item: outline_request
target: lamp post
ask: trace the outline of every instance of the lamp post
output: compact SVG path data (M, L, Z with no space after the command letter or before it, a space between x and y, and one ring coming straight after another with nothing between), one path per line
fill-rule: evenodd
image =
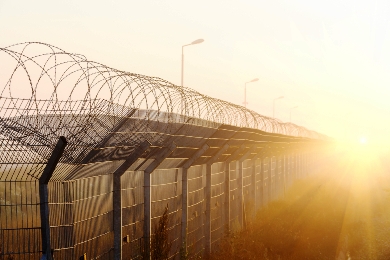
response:
M205 41L202 39L198 39L194 41L189 44L183 45L182 48L182 56L181 73L181 85L183 88L183 81L184 65L184 47L191 45L199 44Z
M260 79L256 78L252 80L251 81L245 82L244 91L244 102L243 102L246 109L247 104L246 97L246 84L248 83L255 82L259 80Z
M291 118L292 110L298 108L298 106L297 106L290 108L290 124L291 122Z
M275 101L281 99L285 98L283 97L285 96L281 96L279 97L274 99L273 102L273 118L275 118Z
M191 45L199 44L203 42L205 40L201 39L197 39L189 44L183 45L182 48L182 54L181 71L181 87L183 87L183 83L184 67L184 47ZM181 98L180 109L182 115L183 113L183 98Z

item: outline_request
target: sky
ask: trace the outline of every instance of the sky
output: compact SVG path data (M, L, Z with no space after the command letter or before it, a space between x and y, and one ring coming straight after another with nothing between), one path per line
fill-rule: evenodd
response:
M244 105L244 83L258 77L258 82L247 83L247 107L263 115L272 117L274 99L280 96L285 97L275 101L275 117L284 122L292 122L334 138L355 141L365 138L367 143L390 144L390 89L389 85L390 53L390 2L382 0L372 1L309 1L304 0L290 1L273 0L211 1L181 1L177 0L157 1L18 1L0 0L0 48L17 43L36 41L50 44L69 52L83 54L89 59L120 70L162 78L180 86L182 46L200 38L204 39L203 43L184 47L184 85L209 96Z

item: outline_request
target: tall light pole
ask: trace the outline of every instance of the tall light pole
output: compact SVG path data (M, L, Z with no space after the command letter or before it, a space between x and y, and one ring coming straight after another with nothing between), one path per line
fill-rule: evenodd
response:
M193 43L187 44L182 46L182 56L181 73L181 85L183 88L183 81L184 65L184 47L191 45L199 44L205 41L202 39L198 39L192 42Z
M292 110L298 108L298 106L296 106L291 108L290 109L290 121L289 121L291 124L291 118Z
M246 82L245 81L244 92L244 103L245 109L247 105L246 96L246 84L248 83L255 82L259 80L260 79L256 78L250 81Z
M182 48L182 54L181 71L181 87L183 87L183 83L184 67L184 47L191 45L199 44L203 42L205 40L201 39L197 39L189 44L183 45ZM183 97L181 100L180 107L180 111L182 115L183 113Z
M275 118L275 101L281 99L285 98L283 97L285 96L281 96L279 97L274 99L273 102L273 118Z

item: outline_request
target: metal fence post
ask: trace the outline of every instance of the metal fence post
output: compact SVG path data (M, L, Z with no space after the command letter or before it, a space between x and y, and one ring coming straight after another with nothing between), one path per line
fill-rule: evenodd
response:
M53 259L51 251L52 250L50 240L50 229L49 216L48 193L48 183L62 155L67 144L65 137L61 136L58 141L55 147L39 180L39 187L40 207L41 227L42 249L43 255L43 259L49 260Z
M187 235L188 215L188 168L181 167L183 168L178 169L182 176L182 209L181 230L181 241L180 246L181 244L181 250L185 250L186 253L187 249Z
M230 232L230 207L231 203L230 192L230 163L234 160L236 160L236 158L245 148L245 144L243 144L232 154L227 158L226 158L224 163L225 179L225 192L224 190L225 196L225 206L224 217L226 232Z
M224 207L224 221L227 234L230 230L230 162L226 161L224 162L225 180L225 187L224 194L225 198Z
M236 167L238 167L238 186L240 203L239 218L239 223L241 227L242 228L246 228L246 215L244 211L245 210L245 206L243 184L243 163L252 153L255 149L256 148L250 148L237 162Z
M253 199L253 207L254 211L253 212L255 216L257 208L256 205L257 205L256 188L256 161L258 157L257 156L253 158L252 157L251 166L251 182L252 184L251 195Z
M177 145L173 142L169 147L165 147L158 155L154 160L144 171L144 258L142 258L147 260L151 258L151 228L152 230L151 223L151 217L152 219L151 212L151 174L162 162L166 158L176 149Z
M261 158L261 168L260 175L262 179L261 197L261 207L264 207L266 204L266 195L267 183L266 168L265 166L266 156L264 152Z
M286 164L284 149L281 154L282 171L282 196L285 197L286 187L286 166L285 162Z
M260 197L257 200L256 210L257 210L263 207L263 202L264 196L263 192L264 188L263 186L264 186L263 170L264 166L263 161L263 156L262 153L258 159L259 161L260 159L260 170L258 178L260 178L260 185L255 188L258 189L257 194Z
M271 183L275 180L273 180L272 171L272 166L273 159L272 161L273 156L272 149L270 155L268 158L269 158L268 163L268 171L267 169L268 176L267 180L268 190L268 195L267 206L273 198L273 183Z
M209 145L205 144L190 158L182 165L180 169L182 177L182 211L181 234L181 250L183 250L187 253L187 237L188 215L188 170L195 161L200 157L209 149Z
M122 245L123 241L122 230L122 194L121 177L125 172L151 145L148 141L144 141L118 168L113 174L113 218L114 240L114 259L118 260L122 259Z
M205 252L206 256L210 254L211 252L211 195L212 197L211 190L211 166L222 154L225 151L229 148L229 145L225 144L216 154L207 161L206 166L206 178L205 197L206 211L205 232Z

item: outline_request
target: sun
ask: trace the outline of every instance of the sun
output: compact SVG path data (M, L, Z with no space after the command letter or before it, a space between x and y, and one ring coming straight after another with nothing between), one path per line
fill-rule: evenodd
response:
M367 143L367 141L366 137L361 137L359 141L359 143L363 145Z

